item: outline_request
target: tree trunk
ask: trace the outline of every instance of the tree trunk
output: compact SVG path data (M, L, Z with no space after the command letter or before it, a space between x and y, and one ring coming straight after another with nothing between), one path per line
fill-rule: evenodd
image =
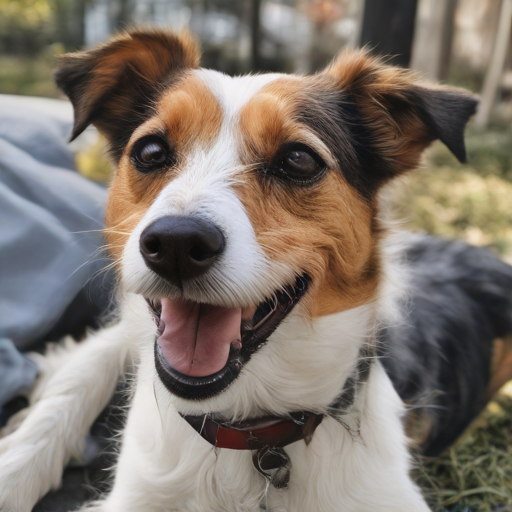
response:
M496 96L510 44L510 37L512 21L512 0L502 0L499 25L496 35L491 61L488 67L481 96L481 103L475 120L478 127L483 128L488 124L491 112Z
M454 21L455 11L459 0L420 0L418 16L413 48L411 67L420 71L428 78L435 81L444 80L447 76L452 48Z
M406 67L410 64L417 6L417 0L366 0L363 17L361 36L361 46L368 45L372 53L390 57L391 62L402 67Z
M261 0L251 0L251 68L253 72L261 71L261 55L260 51L261 43L261 24L260 20L261 12Z

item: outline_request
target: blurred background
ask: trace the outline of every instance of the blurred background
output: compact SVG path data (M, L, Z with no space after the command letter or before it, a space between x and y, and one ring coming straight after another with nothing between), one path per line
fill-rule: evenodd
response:
M422 171L400 182L390 195L390 202L404 228L460 239L490 248L512 262L512 0L0 0L0 95L19 95L63 99L51 80L55 57L65 52L91 47L106 40L117 31L141 24L165 26L177 29L187 26L202 41L203 66L234 74L264 71L309 73L322 69L341 49L365 46L397 65L415 69L428 79L468 88L482 96L481 106L467 133L468 165L459 164L441 144L435 144L427 154ZM417 478L429 496L435 511L512 511L512 392L506 390L489 408L479 422L455 448L437 461L419 461ZM73 148L78 171L93 181L107 184L111 170L103 142L93 130ZM47 103L50 109L58 110L56 103ZM69 105L62 103L64 110L70 112Z
M396 192L393 203L408 227L446 236L461 237L474 244L494 247L506 258L512 258L512 210L509 199L512 195L512 57L510 38L512 0L86 0L0 0L0 93L60 98L59 92L53 84L52 71L55 55L93 46L106 40L115 32L137 24L168 26L177 30L186 25L202 42L204 65L233 75L253 71L279 71L305 73L320 70L340 49L367 45L375 53L387 56L393 64L416 69L429 79L469 88L483 96L480 111L468 134L469 166L460 166L440 145L433 148L425 165L434 171L416 176ZM77 166L82 173L97 181L108 181L109 165L102 157L104 149L99 145L77 154Z

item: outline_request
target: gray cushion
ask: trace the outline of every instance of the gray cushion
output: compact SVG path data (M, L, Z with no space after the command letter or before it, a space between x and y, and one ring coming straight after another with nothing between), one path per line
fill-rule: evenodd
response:
M19 349L26 349L53 330L66 309L89 281L105 264L105 258L97 251L103 244L102 233L106 192L104 188L85 179L74 170L73 157L65 145L71 126L72 118L52 117L31 106L19 103L13 109L0 102L0 190L0 337L11 339Z

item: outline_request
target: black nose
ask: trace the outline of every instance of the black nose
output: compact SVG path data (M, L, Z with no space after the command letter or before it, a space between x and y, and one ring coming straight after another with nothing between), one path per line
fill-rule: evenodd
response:
M224 250L225 242L223 234L214 224L198 217L184 216L166 216L158 219L145 228L140 238L140 251L148 267L162 277L179 286L185 280L201 275L209 269Z

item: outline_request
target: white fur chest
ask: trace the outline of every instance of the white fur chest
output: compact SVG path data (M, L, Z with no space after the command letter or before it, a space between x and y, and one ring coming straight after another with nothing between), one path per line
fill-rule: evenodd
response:
M421 496L408 477L409 457L401 424L402 404L379 363L373 365L368 382L360 389L352 413L342 419L348 429L332 418L326 418L317 429L309 446L300 441L284 448L293 463L288 489L277 491L253 467L251 452L214 448L197 434L178 414L167 391L156 378L152 369L149 349L143 355L137 385L126 428L113 491L102 505L101 512L205 512L258 512L265 510L276 512L333 512L341 510L350 512L384 510L396 512L427 511Z

